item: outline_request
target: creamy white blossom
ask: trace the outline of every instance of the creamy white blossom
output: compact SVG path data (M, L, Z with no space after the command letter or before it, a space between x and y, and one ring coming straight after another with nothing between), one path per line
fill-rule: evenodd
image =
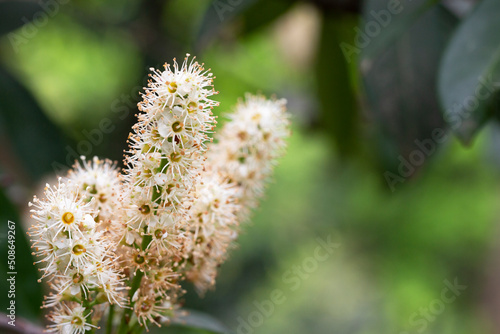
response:
M69 172L67 178L76 189L81 197L85 198L88 201L92 201L94 208L99 211L98 219L102 221L107 222L112 219L113 212L116 206L117 196L121 189L121 180L119 170L116 166L116 162L114 163L108 160L102 160L95 156L91 161L87 161L82 155L81 162L77 161L73 167Z
M263 96L247 94L244 101L240 101L236 106L234 112L228 115L229 119L224 125L221 131L216 135L217 143L212 145L208 155L208 167L226 176L239 187L238 199L243 209L256 207L266 185L279 158L283 154L286 147L286 139L290 134L290 124L286 109L286 99L267 99ZM239 217L243 218L248 215L248 210L243 210Z
M41 264L42 278L46 278L50 281L51 293L44 303L44 307L56 307L49 317L55 323L49 327L51 331L63 333L82 333L94 326L86 322L82 309L85 302L100 293L104 293L108 302L112 303L123 304L123 277L115 268L117 258L111 250L112 243L106 237L104 231L98 231L95 219L99 214L99 210L94 204L95 198L90 199L78 191L82 190L70 180L64 180L60 178L56 186L46 186L44 198L40 199L35 197L30 205L32 209L32 217L37 223L31 227L29 234L32 239L34 250L33 254L41 258L38 262ZM71 308L67 305L71 301Z
M289 134L289 121L285 111L285 100L269 100L261 96L247 95L245 102L240 102L220 133L216 134L216 143L211 143L216 122L211 109L219 104L211 99L214 94L212 73L188 55L180 65L174 60L173 65L165 64L163 71L153 69L139 105L138 121L132 128L124 161L126 165L121 175L116 163L98 158L78 160L66 178L59 178L57 186L46 186L43 198L35 197L30 205L34 223L29 233L37 262L41 268L43 280L47 281L51 291L45 298L43 306L52 310L48 317L53 323L47 327L49 332L65 334L81 334L96 329L99 319L108 309L111 322L114 314L121 316L118 333L131 332L135 323L144 327L172 319L180 306L180 298L185 292L179 283L185 279L192 281L200 295L214 286L218 269L235 243L240 231L240 221L247 219L249 210L257 205L278 158L283 154L286 138ZM115 311L109 305L121 307Z
M204 172L195 187L196 199L190 206L188 226L186 236L184 254L188 263L186 277L193 282L197 290L201 294L214 285L218 268L226 258L226 252L237 236L238 230L238 223L236 215L240 208L236 201L237 187L216 173L210 172Z
M87 321L90 314L84 315L85 308L81 306L74 304L64 304L58 306L56 310L51 313L49 317L53 324L48 326L48 332L51 332L65 334L83 334L87 331L93 328L99 328L95 325L94 325Z

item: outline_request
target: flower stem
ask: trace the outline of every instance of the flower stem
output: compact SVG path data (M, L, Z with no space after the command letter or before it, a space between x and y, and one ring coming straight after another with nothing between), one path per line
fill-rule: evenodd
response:
M113 325L114 308L114 304L111 304L109 308L109 312L107 321L106 326L106 334L110 334L112 333Z
M130 308L126 308L123 313L119 329L118 330L118 334L125 334L129 333L129 323L134 309L132 299L137 290L140 286L142 279L144 275L144 271L138 270L135 275L131 283L131 288L129 291ZM151 241L153 236L148 235L144 235L143 238L141 248L143 250L145 250ZM146 232L147 227L145 227Z
M134 334L139 334L143 331L144 327L139 324L141 323L137 322L133 324L131 324L130 328L129 333Z
M142 279L144 275L144 271L138 270L135 275L132 281L130 286L131 288L129 292L130 308L125 309L123 313L120 325L118 330L118 334L127 334L133 332L132 324L130 322L134 308L133 304L132 299L137 290L140 286ZM141 246L141 250L146 250L152 240L152 236L147 234L147 225L144 228L144 233ZM152 203L156 202L160 197L163 189L159 186L155 186L155 190L152 195Z
M91 302L90 296L86 294L82 287L81 289L81 293L83 297L84 297L82 301L82 305L85 309L83 313L83 315L87 320L89 324L92 324L91 317L92 309L95 304L95 301ZM93 327L89 330L85 331L86 334L91 334L95 333L95 328Z

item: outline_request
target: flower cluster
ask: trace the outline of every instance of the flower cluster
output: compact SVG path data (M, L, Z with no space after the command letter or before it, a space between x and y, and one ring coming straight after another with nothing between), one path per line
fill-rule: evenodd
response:
M37 263L41 263L42 278L47 278L53 291L44 302L44 307L50 307L57 306L56 311L49 315L54 323L51 327L51 331L63 333L70 324L75 324L74 333L84 333L86 329L94 326L86 320L90 314L91 308L84 308L99 299L100 303L108 302L112 304L124 305L125 300L122 293L125 288L123 284L124 277L120 273L116 265L116 256L112 251L112 244L103 231L98 230L96 220L98 212L95 207L96 198L89 198L78 190L70 179L59 179L57 186L45 186L45 199L41 200L35 197L30 205L32 209L32 218L37 222L30 230L29 234L33 239L34 254L41 258ZM102 314L103 308L95 308L97 314ZM86 309L87 314L76 310Z
M132 301L141 306L134 309L140 323L145 325L147 321L153 322L162 307L175 301L180 287L175 283L178 279L182 256L180 252L186 223L188 219L186 205L194 200L192 189L203 168L203 154L206 149L205 143L209 140L208 134L214 130L215 118L212 114L212 108L218 104L209 98L215 93L212 84L212 74L205 70L202 65L186 57L180 68L175 60L172 68L167 64L163 72L153 70L148 86L139 107L142 112L129 140L130 146L129 154L126 158L127 166L123 202L126 233L124 255L133 271L140 271L134 278L140 283L138 290L131 295Z
M226 179L217 173L205 171L195 188L196 199L190 208L189 213L190 220L186 227L186 238L184 244L183 254L187 262L186 271L186 278L194 283L198 293L204 294L206 290L214 285L218 267L225 261L227 249L236 238L238 233L238 223L236 215L241 208L236 199L237 188Z
M230 121L226 123L222 130L217 137L217 143L213 145L208 153L208 164L210 168L224 175L238 186L238 192L237 197L243 209L240 219L248 216L248 209L255 208L271 175L278 158L283 154L286 147L286 139L290 134L289 121L286 112L286 99L270 100L260 95L255 96L247 94L244 101L238 103L233 113L229 115Z
M139 106L138 120L129 136L123 175L111 161L94 160L77 162L66 178L60 179L56 186L47 186L44 200L34 197L32 215L36 222L29 233L43 273L42 278L47 279L53 291L46 299L44 306L54 308L49 317L54 323L47 328L53 332L78 334L95 330L101 317L108 311L108 324L117 324L117 333L136 332L152 323L159 326L173 316L183 291L179 283L185 279L193 282L200 295L214 285L218 267L224 262L239 233L239 222L248 218L249 209L256 206L278 157L283 153L289 125L284 100L268 100L261 96L247 96L245 102L240 102L213 144L211 138L216 122L211 110L219 104L211 99L215 93L212 74L194 59L186 57L180 66L175 60L172 66L166 64L163 71L153 70Z
M68 174L68 178L72 183L74 187L74 191L78 193L80 197L85 199L88 202L92 202L92 209L99 213L98 219L95 219L101 223L97 227L102 230L108 227L113 219L114 215L114 210L117 204L118 196L117 196L121 186L121 181L119 171L115 163L107 160L102 161L95 156L90 163L82 156L82 162L77 161Z
M213 130L215 122L211 109L218 104L209 98L216 93L213 89L211 74L204 70L203 66L193 60L189 65L187 56L181 67L174 61L173 71L168 64L163 72L154 71L138 108L143 112L138 116L139 120L133 128L134 132L129 139L130 147L126 160L128 166L125 171L127 188L125 197L127 216L126 223L130 231L136 232L133 238L129 236L126 240L128 244L142 241L141 236L149 235L154 238L145 246L152 251L156 251L160 254L176 248L175 238L169 239L170 234L174 233L179 221L184 218L180 203L186 200L202 165L202 155L206 148L205 143L209 138L207 134Z

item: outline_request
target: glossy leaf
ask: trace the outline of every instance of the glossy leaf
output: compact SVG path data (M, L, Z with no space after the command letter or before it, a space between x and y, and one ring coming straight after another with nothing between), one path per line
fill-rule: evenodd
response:
M0 35L3 35L17 29L32 20L35 14L40 13L37 15L47 17L47 14L43 10L43 9L37 2L33 1L0 1Z
M394 0L387 1L369 0L364 3L363 14L364 19L360 32L365 35L359 37L358 47L363 48L363 55L364 59L372 59L376 57L388 47L389 47L408 31L424 14L441 0L394 1Z
M278 17L287 11L296 1L290 0L276 0L272 1L258 0L216 0L211 2L204 16L198 33L197 42L198 47L204 48L210 41L214 37L227 27L227 24L237 17L241 20L241 28L239 32L243 34L248 34L272 22Z
M445 9L439 5L426 13L404 34L383 53L376 58L362 57L362 75L365 91L368 114L376 126L379 154L383 168L395 173L398 166L407 165L404 172L397 173L401 177L409 177L432 155L439 144L434 137L441 139L444 129L444 123L442 119L436 89L437 74L440 60L446 44L457 23L457 19ZM422 149L422 142L428 143L429 150ZM384 5L385 1L379 1L380 5ZM372 43L378 43L375 38Z
M223 28L229 22L236 16L250 6L259 0L234 0L230 1L222 0L211 1L204 15L196 38L196 44L198 48L204 48Z
M24 87L4 69L0 67L0 100L2 103L0 106L0 134L3 134L10 139L12 146L9 151L17 157L21 161L21 166L31 177L31 181L37 180L44 174L49 172L53 173L54 163L57 162L58 166L67 165L71 165L72 161L66 162L64 156L64 147L65 141L58 128L49 120L28 90ZM77 159L77 156L71 159Z
M243 26L242 33L245 34L251 33L271 23L275 20L280 16L286 12L294 5L296 1L292 0L275 0L273 1L260 1L249 7L242 14Z
M339 45L341 44L343 35L341 31L347 27L352 29L356 23L356 20L349 17L342 17L330 14L324 16L323 21L320 44L316 66L316 78L317 90L321 108L320 122L321 126L329 135L332 139L341 155L346 156L355 152L357 144L359 115L355 96L352 88L347 61Z
M172 324L177 326L186 327L207 331L211 333L216 333L227 334L231 332L219 321L208 314L197 311L192 310L188 310L188 314L184 316L179 317L171 322Z
M445 52L439 74L439 92L445 119L453 131L462 142L467 143L471 141L480 128L494 112L499 110L495 97L500 87L499 83L500 77L500 32L500 2L496 0L484 0L478 6L463 22L458 28Z

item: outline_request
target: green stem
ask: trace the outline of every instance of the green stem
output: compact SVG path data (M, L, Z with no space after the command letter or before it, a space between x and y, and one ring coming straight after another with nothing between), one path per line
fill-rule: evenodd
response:
M130 308L125 309L122 316L122 320L120 326L118 330L118 334L125 334L129 333L129 322L132 316L133 310L133 304L132 299L135 293L140 286L142 279L144 275L144 271L138 270L133 278L129 292ZM144 235L143 238L141 248L144 251L152 240L152 236L148 235ZM147 227L145 227L146 232Z
M136 274L132 281L130 286L131 288L129 292L130 308L125 309L123 313L119 328L117 334L125 334L132 333L134 328L134 324L130 322L133 312L134 305L133 304L132 299L137 290L140 286L144 272L139 270ZM144 227L144 233L140 249L144 252L152 241L152 236L147 234L147 226ZM157 201L160 197L163 189L159 186L155 186L153 191L152 198L153 203Z
M129 322L133 312L133 304L132 299L135 293L140 286L140 284L144 275L144 272L139 270L140 271L137 271L135 276L132 281L131 285L131 289L129 291L130 308L126 308L123 313L121 322L118 330L118 334L124 334L128 333L128 322Z
M109 308L109 312L107 321L106 326L106 334L111 334L112 332L113 325L114 307L115 307L114 304L111 304Z
M92 324L92 321L90 320L91 316L92 308L95 303L91 304L88 299L84 299L83 301L83 305L85 309L83 314L86 320L87 319L88 323ZM91 329L86 331L86 334L91 334L95 333L95 329L93 326Z
M130 324L130 328L129 333L134 334L140 334L143 330L144 329L143 326L142 327L138 321L134 323L132 323Z
M86 334L94 334L96 329L97 328L93 328L93 326L90 330L86 331Z

